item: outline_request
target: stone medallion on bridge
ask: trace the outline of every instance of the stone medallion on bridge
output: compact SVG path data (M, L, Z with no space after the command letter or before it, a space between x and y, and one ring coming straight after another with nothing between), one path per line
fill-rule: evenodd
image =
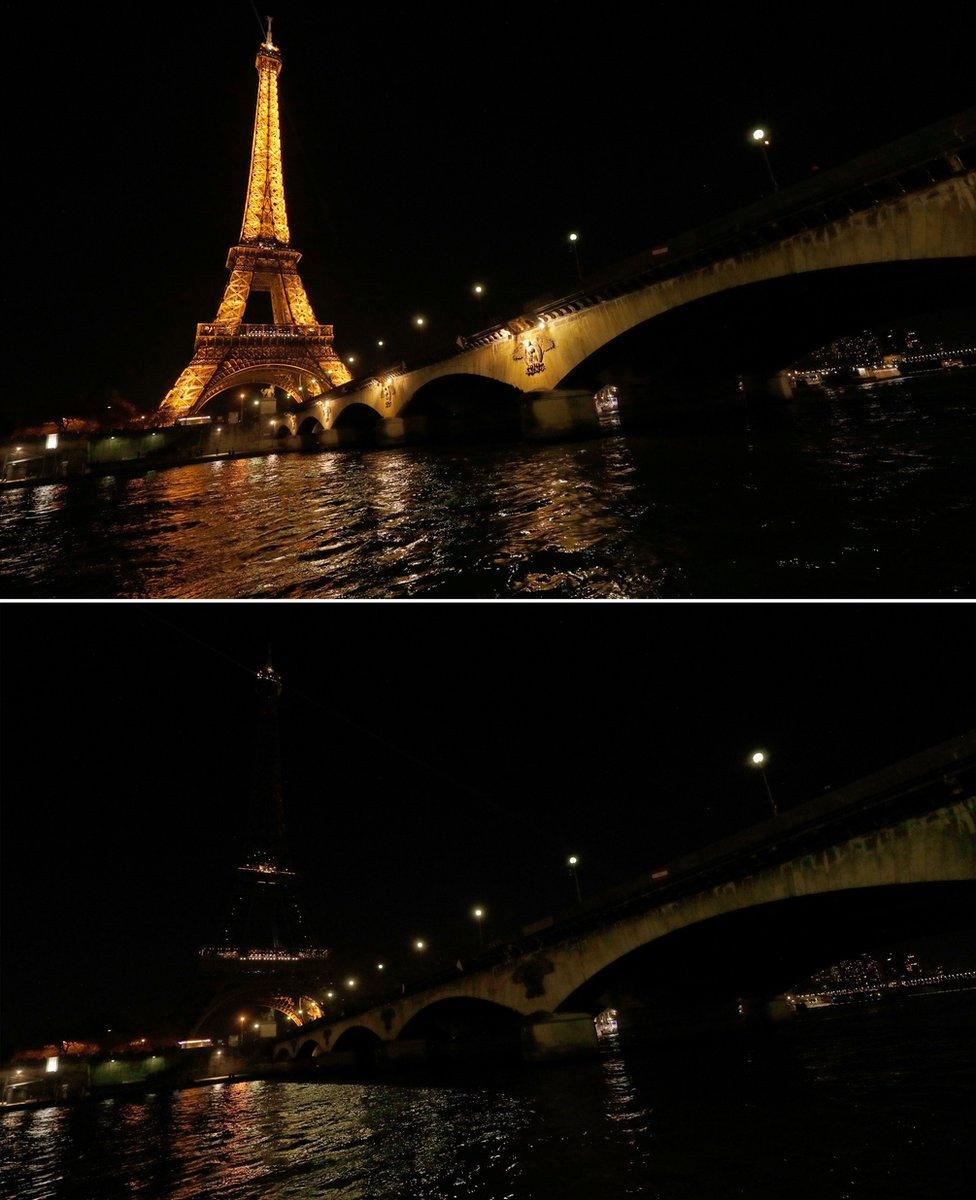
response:
M554 349L556 344L549 332L543 329L517 334L518 339L513 355L513 362L525 362L525 371L529 377L545 371L544 356Z
M542 954L538 954L524 961L513 974L512 981L517 984L524 986L526 999L543 996L546 992L545 981L545 976L554 972L555 968L554 964Z

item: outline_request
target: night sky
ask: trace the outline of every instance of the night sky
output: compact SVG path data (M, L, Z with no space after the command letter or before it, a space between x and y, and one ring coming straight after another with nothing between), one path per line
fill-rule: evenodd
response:
M966 606L376 605L331 606L7 605L2 622L4 1049L36 1043L98 1020L141 1029L164 1018L194 978L194 951L218 932L246 820L254 713L252 669L261 665L269 638L284 681L282 745L291 840L313 924L335 955L336 976L404 958L412 936L428 937L433 959L474 949L470 905L484 902L496 934L554 911L572 901L565 855L579 853L584 888L591 893L765 817L762 783L743 761L758 744L770 751L770 779L784 808L976 725L970 611Z
M480 327L470 287L478 279L490 287L485 321L507 315L538 295L566 290L575 280L565 235L578 228L585 266L596 267L761 195L768 184L745 132L758 120L773 129L775 170L787 184L971 104L971 73L957 4L933 4L900 18L873 8L857 17L853 5L732 6L720 13L694 5L604 3L588 10L553 0L528 6L277 4L275 34L286 64L281 82L286 183L294 245L304 252L303 276L319 318L336 324L338 352L364 354L382 336L396 358ZM16 95L4 133L11 172L5 326L12 346L1 413L5 421L98 409L114 393L154 408L191 354L195 322L212 319L225 279L225 251L238 237L246 181L256 83L253 59L260 35L253 5L236 3L143 5L3 6L7 80ZM417 311L429 316L429 332L420 336L408 324Z

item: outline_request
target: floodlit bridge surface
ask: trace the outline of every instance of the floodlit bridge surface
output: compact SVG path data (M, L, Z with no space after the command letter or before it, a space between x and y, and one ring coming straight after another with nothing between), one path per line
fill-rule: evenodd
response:
M870 894L880 898L887 909L889 895L910 893L914 885L971 888L976 878L976 730L822 797L664 868L659 868L561 917L526 926L508 945L497 945L474 961L433 977L406 994L364 1000L362 1009L308 1026L276 1046L277 1059L319 1056L368 1040L377 1044L416 1036L416 1020L446 1001L478 1001L518 1018L524 1024L544 1024L556 1014L586 1012L590 1018L603 1007L599 991L600 974L672 934L741 913L790 912L782 903L831 898L831 925ZM936 901L939 920L951 924L943 890ZM829 945L837 948L839 933L832 926Z
M535 306L508 322L459 341L460 349L409 370L404 364L341 385L308 402L286 422L291 433L328 431L357 405L365 416L385 421L387 437L403 436L411 402L425 386L445 377L488 380L526 394L555 389L577 368L611 340L662 314L725 291L767 281L851 267L930 260L965 260L976 256L976 109L972 109L650 250L591 279L579 292Z

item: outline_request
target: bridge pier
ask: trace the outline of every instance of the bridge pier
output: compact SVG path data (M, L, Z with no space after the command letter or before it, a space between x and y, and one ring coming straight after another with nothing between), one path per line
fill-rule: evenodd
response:
M543 1063L596 1056L598 1052L598 1041L594 1022L589 1013L552 1013L529 1018L523 1023L521 1031L523 1059L531 1063Z
M601 427L593 394L586 390L558 390L528 393L521 403L521 425L523 436L533 440L541 440L564 437L568 435L587 435L601 433Z
M406 1067L425 1064L429 1058L428 1045L426 1039L410 1039L385 1042L379 1050L378 1055L379 1062L384 1066L398 1067Z
M748 400L767 401L788 401L794 398L796 390L794 382L787 371L783 370L771 376L759 376L745 375L739 377L739 390Z

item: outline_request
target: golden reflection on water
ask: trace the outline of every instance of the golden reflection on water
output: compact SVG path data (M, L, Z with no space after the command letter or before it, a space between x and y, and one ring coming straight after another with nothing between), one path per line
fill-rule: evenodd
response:
M953 379L936 394L916 383L883 394L830 396L769 411L701 416L675 427L572 443L424 447L226 460L152 473L144 478L113 477L0 493L0 594L21 596L318 597L470 596L653 597L960 595L976 590L970 459L976 455L976 426L962 380Z

